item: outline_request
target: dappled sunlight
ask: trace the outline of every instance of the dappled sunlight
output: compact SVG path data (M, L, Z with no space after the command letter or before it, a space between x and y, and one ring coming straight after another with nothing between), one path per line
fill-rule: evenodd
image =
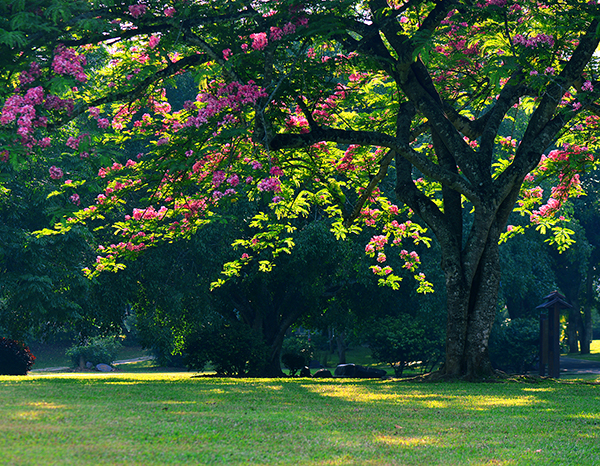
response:
M439 409L450 408L454 406L459 406L463 409L472 410L484 410L496 408L519 407L547 403L547 401L538 398L534 395L501 396L479 395L464 396L460 394L454 395L437 395L425 394L414 391L393 391L393 389L402 387L385 386L385 390L381 385L376 392L371 386L345 384L341 385L327 385L302 385L306 390L321 396L330 397L357 403L375 403L387 402L394 405L409 404L413 407L418 406L424 408Z
M547 403L543 400L538 399L533 396L503 397L486 395L488 396L470 396L467 398L468 402L464 408L469 409L481 410L500 407L517 407L537 404L542 403Z
M428 436L407 436L389 435L385 435L381 434L374 437L374 440L379 443L389 446L400 446L409 447L429 445L438 445L440 440L432 438Z
M522 391L527 392L546 392L548 393L557 391L556 390L556 389L552 387L537 387L533 388L523 388Z
M49 402L39 401L41 402L35 402L27 403L26 406L29 406L37 408L46 409L64 409L68 407L65 405L61 405Z

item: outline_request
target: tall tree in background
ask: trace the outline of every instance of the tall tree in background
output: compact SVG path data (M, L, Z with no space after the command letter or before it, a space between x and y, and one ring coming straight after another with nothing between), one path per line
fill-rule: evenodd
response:
M509 216L515 207L563 250L572 240L564 218L556 214L567 197L581 193L578 176L593 160L600 88L596 80L600 8L592 2L466 1L320 1L224 2L111 0L71 2L41 0L25 12L24 2L12 1L5 8L10 19L0 39L9 50L10 69L22 73L4 75L15 89L2 108L2 147L10 164L53 145L83 157L113 157L115 162L98 173L108 183L93 205L72 215L52 231L61 232L83 221L100 222L110 209L123 217L112 225L119 239L100 248L95 271L123 268L122 260L160 241L177 241L219 217L220 208L241 198L270 200L270 208L245 221L256 232L233 243L243 253L225 266L218 287L253 263L267 272L281 254L292 251L296 219L318 209L336 220L332 231L340 238L366 227L379 228L365 249L377 262L371 267L381 284L397 287L401 277L385 261L391 247L424 241L425 224L437 238L441 248L447 299L446 377L479 377L492 373L486 347L495 315L500 275L499 243ZM177 76L190 75L198 84L197 97L180 107L171 107L164 87ZM378 186L386 178L394 180L398 206L382 195ZM405 270L416 271L420 260L417 253L400 249ZM536 186L540 176L554 177L555 185L549 195ZM423 274L415 274L422 292L430 289ZM67 182L63 191L68 194L82 186ZM89 125L85 132L77 132L73 120ZM36 20L37 33L23 25Z

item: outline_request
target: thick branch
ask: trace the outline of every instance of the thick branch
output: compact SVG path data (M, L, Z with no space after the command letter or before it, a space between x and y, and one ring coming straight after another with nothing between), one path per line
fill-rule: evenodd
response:
M475 204L479 204L479 198L475 190L471 187L470 183L459 175L447 171L432 162L423 155L415 151L406 143L401 142L396 138L383 133L364 131L355 131L335 129L324 127L319 127L307 133L301 134L288 134L280 133L274 136L270 143L271 149L276 150L280 149L305 148L322 141L335 142L345 144L355 144L390 148L404 157L424 174L446 185L464 195Z

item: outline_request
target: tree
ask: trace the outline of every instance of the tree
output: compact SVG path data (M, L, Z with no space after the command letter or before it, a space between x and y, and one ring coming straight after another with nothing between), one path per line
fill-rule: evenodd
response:
M271 199L270 207L247 222L257 233L234 243L246 252L224 266L225 277L214 285L219 286L254 262L265 272L294 245L295 219L319 210L336 219L333 230L340 239L371 225L380 228L365 249L378 263L370 267L382 285L397 287L401 278L385 261L388 248L426 241L424 223L436 237L441 247L447 300L446 360L443 372L448 377L480 377L492 373L486 346L495 316L500 274L499 243L508 219L515 206L562 250L572 241L563 219L555 214L568 197L581 192L577 175L592 162L598 116L597 58L599 13L597 4L575 1L552 2L542 5L501 0L478 3L451 0L399 2L375 0L246 2L85 1L81 2L42 1L35 20L52 27L52 40L41 46L38 36L19 31L27 45L2 40L11 48L12 69L21 70L19 90L5 102L1 123L19 135L3 137L10 161L61 140L44 138L43 129L66 128L75 118L99 126L65 141L74 154L90 148L116 160L99 174L108 183L96 204L70 217L53 231L64 231L83 221L100 221L109 208L128 215L112 225L122 241L102 247L95 271L123 268L123 260L160 241L176 241L217 218L221 207L241 197ZM200 90L195 100L175 109L168 103L164 85L183 73L194 77ZM541 176L554 176L557 184L541 207L535 180ZM378 184L393 177L399 207L383 196ZM400 250L407 270L415 271L420 261L417 253ZM132 191L146 192L134 210L124 202ZM17 1L9 3L12 17L22 18L24 7ZM139 160L118 152L142 146ZM423 292L431 289L423 274L415 274ZM524 114L526 121L515 124L515 118Z

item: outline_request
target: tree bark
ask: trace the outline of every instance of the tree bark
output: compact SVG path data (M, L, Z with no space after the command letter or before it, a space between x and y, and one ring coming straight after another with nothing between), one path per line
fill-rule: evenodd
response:
M456 257L453 261L446 260L444 266L446 278L447 308L446 363L444 367L444 374L449 377L461 377L469 379L475 379L491 375L493 371L488 354L488 341L497 310L497 300L500 278L500 264L497 240L494 235L489 238L473 279L470 283L465 277L469 273Z

